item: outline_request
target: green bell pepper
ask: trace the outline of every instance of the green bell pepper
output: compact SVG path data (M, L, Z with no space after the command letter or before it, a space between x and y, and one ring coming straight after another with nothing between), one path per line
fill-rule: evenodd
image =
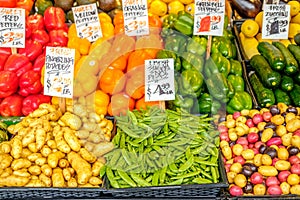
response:
M162 26L166 28L173 29L174 27L174 23L177 19L178 15L177 17L177 14L173 13L171 13L166 17L164 18Z
M232 74L238 76L242 76L242 72L243 72L242 66L240 62L236 60L232 59L230 59L231 68L230 69L230 74Z
M179 94L175 94L175 100L171 101L173 102L175 108L179 108L187 111L190 112L192 107L193 107L194 101L192 97L187 96L183 96Z
M174 23L174 28L181 33L189 36L193 34L193 30L194 20L192 15L184 11L180 11L179 10L177 19Z
M228 100L232 98L233 98L233 97L235 93L235 89L232 83L227 80L228 87L228 91L227 98L230 98Z
M240 111L244 109L248 109L248 110L252 108L252 99L248 92L242 91L237 91L234 96L229 102L226 107L226 111L230 114L232 114L236 111Z
M230 39L220 36L214 36L212 42L212 47L211 49L212 53L220 52L224 57L229 58L233 58L234 54L233 55L232 43Z
M178 34L174 34L176 35L171 35L165 38L165 49L173 52L177 54L177 53L185 51L186 42L186 38L185 36Z
M187 70L190 69L194 69L200 72L202 72L204 63L204 60L202 56L197 55L190 52L183 52L182 55L182 68Z
M175 71L180 71L181 69L181 62L180 57L177 56L176 53L172 52L173 51L164 50L160 50L157 54L157 58L160 59L173 58L174 60L174 67Z
M187 51L201 56L205 54L207 45L207 39L204 37L197 36L193 36L191 39L190 38L186 47L186 49Z
M215 52L211 54L211 57L212 59L216 64L218 68L220 73L224 74L225 77L227 77L230 71L231 67L230 65L231 65L229 60L223 56L220 52Z
M179 89L183 90L179 92L182 94L188 94L194 96L198 96L200 95L199 90L200 92L204 81L202 74L198 71L191 69L187 69L189 70L184 70L181 75L182 75L182 88Z
M214 99L213 98L212 104L211 113L213 114L217 114L220 109L222 105L218 100Z
M203 93L198 100L198 104L199 110L200 113L205 114L211 113L212 104L212 100L211 96L207 93Z
M225 103L226 102L229 100L227 96L229 91L228 84L226 79L224 75L220 73L217 73L215 74L209 78L206 79L206 84L210 94L215 98L220 101Z
M240 76L236 76L232 74L230 74L227 78L228 82L231 83L234 88L235 91L244 91L245 87L244 79Z
M49 7L52 6L53 6L53 4L51 0L36 0L35 3L35 9L37 13L43 15L45 10Z
M213 76L215 75L213 74L219 73L219 70L216 64L212 59L210 56L206 61L204 67L204 75L208 78L212 77Z

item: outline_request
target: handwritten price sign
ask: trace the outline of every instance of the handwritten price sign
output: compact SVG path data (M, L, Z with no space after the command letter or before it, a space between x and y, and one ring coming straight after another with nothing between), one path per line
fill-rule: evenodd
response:
M194 27L194 35L207 35L222 36L223 34L223 29L225 10L225 1L223 0L196 0L195 2Z
M75 53L75 49L56 47L46 47L46 60L45 64L44 89L44 93L45 95L61 97L66 98L73 98L73 85L74 67Z
M148 35L149 33L148 12L147 4L147 0L123 0L122 2L124 19L125 33L127 35L131 36Z
M25 46L25 11L24 9L12 8L0 8L0 47L20 48L24 48Z
M75 23L78 37L82 38L86 38L91 42L93 42L102 37L102 32L99 19L98 14L96 3L93 4L83 5L82 6L74 7L72 9Z

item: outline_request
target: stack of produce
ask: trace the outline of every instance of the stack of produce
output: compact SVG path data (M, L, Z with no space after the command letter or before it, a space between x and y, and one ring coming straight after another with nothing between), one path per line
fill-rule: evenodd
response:
M43 87L41 83L41 70L45 62L45 50L47 46L67 46L68 40L67 34L68 30L68 26L65 22L65 16L62 9L55 7L50 7L45 11L44 16L38 14L30 15L26 18L25 48L18 48L16 54L9 48L1 48L0 55L1 59L0 68L0 99L2 100L0 106L0 116L26 116L37 108L42 103L48 103L52 99L48 96L43 95Z
M148 0L149 12L153 14L157 15L161 17L167 16L169 14L176 14L181 11L185 11L193 15L194 13L194 0L149 0L151 1Z
M0 155L1 159L0 172L1 173L0 182L1 187L8 186L13 187L17 186L32 187L99 187L102 182L101 178L99 177L100 169L105 163L104 154L112 150L113 145L110 141L111 132L113 128L112 122L86 108L85 99L81 99L77 102L74 102L74 106L72 110L69 108L63 115L57 106L46 104L40 104L39 108L28 115L19 123L9 126L8 130L13 136L11 140L0 143Z
M289 44L287 48L285 45L279 42L272 42L272 44L265 42L260 42L257 47L257 48L261 55L256 55L251 58L250 63L256 73L250 75L250 81L256 95L259 106L264 107L268 107L279 102L282 102L288 105L300 106L300 79L299 67L300 61L300 46L293 44ZM299 43L298 39L294 40ZM298 38L299 34L294 38Z
M205 116L200 117L184 112L179 112L168 110L162 110L156 106L144 110L138 111L139 110L128 111L127 114L116 118L117 131L115 136L112 141L115 146L114 150L105 155L107 162L100 174L102 176L106 175L111 186L115 188L158 186L189 184L219 183L218 156L219 134L210 123L212 119Z
M232 115L227 115L225 120L218 125L221 140L220 145L225 162L225 166L228 180L230 184L229 191L231 195L236 196L253 194L256 195L267 195L295 194L300 195L300 155L299 151L300 145L300 136L299 134L300 126L299 116L300 112L300 108L288 106L282 103L279 103L268 108L263 108L259 110L254 109L250 110L244 110L240 112L236 112Z

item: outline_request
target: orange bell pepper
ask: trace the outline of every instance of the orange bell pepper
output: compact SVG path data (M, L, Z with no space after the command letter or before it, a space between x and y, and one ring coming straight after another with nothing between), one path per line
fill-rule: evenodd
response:
M124 25L124 20L123 11L119 10L121 11L118 11L115 15L113 20L113 24L116 26L122 24Z
M111 116L118 116L121 114L125 115L128 109L129 110L133 110L135 106L135 102L134 99L133 99L126 94L124 93L116 93L118 94L114 94L111 98L111 101L108 107L108 114Z
M136 67L138 68L134 68L126 74L128 78L126 82L126 86L125 88L126 94L128 94L131 98L135 99L139 99L144 96L145 92L145 76L144 67Z
M17 8L21 8L25 9L26 15L27 17L32 9L34 2L33 0L17 0L16 6Z
M107 114L108 106L110 102L110 96L101 90L97 90L91 94L87 96L86 95L86 99L87 105L93 106L93 108L97 114L101 115L105 115Z
M133 52L129 55L127 67L127 72L128 72L134 68L136 67L140 67L144 66L144 64L145 60L149 59L153 59L154 57L146 52L145 50L140 49Z
M163 42L162 38L158 35L156 34L150 33L150 35L144 36L137 39L136 44L135 50L142 49L146 52L146 53L150 55L152 59L156 58L157 52L162 49L163 49Z
M158 15L156 15L149 13L148 18L149 25L150 29L150 33L153 34L160 34L162 26L162 21Z
M16 7L17 1L18 0L0 0L0 3L1 7L12 8Z
M121 92L123 89L125 85L126 79L124 74L121 70L113 68L114 67L108 67L103 71L105 72L101 73L99 82L98 84L100 89L104 91L106 93L110 94L110 95Z
M145 102L145 96L143 96L143 97L137 100L135 104L135 108L139 110L143 109L144 111L149 105L149 107L154 106L159 106L159 101L155 101Z

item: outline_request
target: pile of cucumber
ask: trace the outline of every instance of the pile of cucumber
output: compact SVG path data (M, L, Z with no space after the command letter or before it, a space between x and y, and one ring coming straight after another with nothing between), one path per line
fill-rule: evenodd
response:
M271 43L265 42L260 42L257 47L257 48L261 55L254 55L250 60L250 64L256 73L249 74L250 81L257 98L258 103L260 107L268 107L274 104L280 103L284 103L288 105L300 106L300 72L299 68L300 64L300 39L298 44L289 44L287 48L283 43L275 41Z

